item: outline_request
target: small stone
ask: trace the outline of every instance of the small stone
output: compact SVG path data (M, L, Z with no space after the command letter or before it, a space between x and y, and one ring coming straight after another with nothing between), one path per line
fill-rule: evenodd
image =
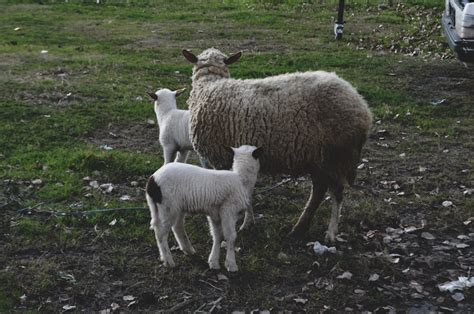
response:
M115 311L119 308L121 307L116 303L114 302L115 303L111 303L111 306L110 304L112 311Z
M279 260L286 261L288 260L288 255L282 252L279 252L277 257Z
M114 188L112 184L110 183L104 183L106 184L101 184L99 187L106 193L110 194L113 190Z
M123 201L127 201L131 200L131 197L128 195L124 195L120 197L120 200Z
M336 277L338 279L345 279L350 280L352 277L353 276L351 272L347 271L344 272L344 273Z
M453 206L453 202L451 201L443 201L442 204L443 207L448 207Z
M424 296L420 294L415 292L416 293L412 293L411 296L410 294L411 298L416 299L422 299Z
M455 300L455 301L460 302L464 300L465 298L464 294L460 292L458 292L450 296Z
M41 185L43 183L41 179L36 179L30 182L34 185Z
M372 282L376 281L378 280L380 276L378 274L374 273L375 274L371 274L368 280Z
M90 185L93 189L94 188L98 189L99 187L98 181L94 180L95 181L90 181L89 183L89 187Z
M431 233L427 232L422 232L421 235L421 237L427 240L432 240L436 239L435 236L434 237Z

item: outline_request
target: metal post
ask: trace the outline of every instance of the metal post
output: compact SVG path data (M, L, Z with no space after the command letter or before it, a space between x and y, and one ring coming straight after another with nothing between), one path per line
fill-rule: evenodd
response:
M344 10L344 1L346 0L339 0L338 15L337 20L335 23L334 29L335 39L341 39L343 34L344 24L343 16Z

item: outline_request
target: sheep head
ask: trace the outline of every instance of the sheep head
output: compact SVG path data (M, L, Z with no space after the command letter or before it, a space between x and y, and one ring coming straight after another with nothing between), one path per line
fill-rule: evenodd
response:
M183 55L190 63L196 64L200 61L203 63L224 63L225 65L229 65L239 60L243 52L240 51L228 57L216 48L210 48L203 51L200 55L196 56L190 51L185 49L181 50Z

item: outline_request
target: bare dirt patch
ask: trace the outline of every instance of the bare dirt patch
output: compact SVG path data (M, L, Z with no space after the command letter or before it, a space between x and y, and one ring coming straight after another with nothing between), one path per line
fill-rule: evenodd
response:
M112 149L116 149L137 152L154 153L158 154L162 151L158 140L159 136L159 129L155 123L142 122L132 125L122 126L110 125L103 129L98 130L94 133L86 138L87 141L98 147L103 147L107 146Z
M457 60L451 60L442 62L428 62L420 64L412 61L408 61L409 67L404 66L400 68L399 74L406 83L406 88L414 99L426 101L440 101L444 99L448 101L444 105L449 105L449 101L456 102L456 105L464 105L468 106L472 105L474 98L474 70L465 67L462 63Z

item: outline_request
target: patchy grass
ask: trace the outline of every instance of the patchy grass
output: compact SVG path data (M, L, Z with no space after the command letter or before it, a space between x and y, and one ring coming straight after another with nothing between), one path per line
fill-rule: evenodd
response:
M399 47L410 49L418 44L420 26L429 14L437 19L428 30L435 29L441 9L434 1L416 1L379 11L377 2L352 2L347 5L345 38L337 42L331 38L337 2L264 0L183 3L138 1L96 3L28 1L20 3L7 1L0 5L0 207L0 311L62 311L67 304L86 311L109 310L114 302L123 310L231 311L235 310L356 311L400 310L473 311L469 301L456 303L435 285L467 274L473 257L468 248L455 249L444 242L472 245L472 224L468 219L473 216L473 122L472 107L474 75L452 59L443 60L446 47L439 31L422 33L430 40L420 42L426 51L415 57L389 48L392 42L400 39L397 34L418 38ZM369 102L375 119L355 188L346 190L338 254L316 257L306 242L322 241L329 216L330 200L322 205L307 237L299 242L285 236L298 217L310 191L308 178L295 178L286 184L266 190L287 177L260 176L253 203L258 218L255 226L238 234L238 275L208 271L206 261L212 243L204 217L188 217L185 227L198 253L194 258L173 250L178 268L170 270L161 266L146 210L108 212L85 216L39 214L30 216L17 214L18 209L35 206L36 211L76 212L118 207L144 207L143 189L148 176L162 165L157 128L146 121L154 118L153 107L144 92L162 87L190 89L191 67L179 53L183 47L198 52L213 45L228 53L244 50L243 59L230 68L236 78L258 78L287 72L317 70L334 71L354 85ZM115 188L109 193L94 186L109 183ZM354 275L349 281L336 278L347 270ZM435 240L421 238L421 232L433 233ZM381 276L375 283L367 280L373 272ZM178 106L185 108L187 95L178 99ZM471 234L470 240L460 240L456 236ZM134 296L136 303L122 299L127 295ZM451 207L442 206L445 200L453 202ZM472 298L472 292L465 292L465 300Z

